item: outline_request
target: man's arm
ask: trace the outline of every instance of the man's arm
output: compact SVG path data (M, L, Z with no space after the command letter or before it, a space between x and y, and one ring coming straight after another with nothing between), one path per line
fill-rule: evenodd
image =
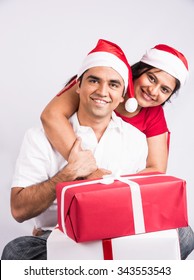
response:
M83 151L81 148L81 140L77 139L72 149L68 159L68 164L54 176L43 182L26 187L25 188L16 186L12 188L11 193L11 211L13 216L18 222L22 222L26 220L34 217L40 214L48 208L56 198L56 190L55 190L57 182L72 181L80 177L86 177L97 169L96 162L91 151L87 150Z

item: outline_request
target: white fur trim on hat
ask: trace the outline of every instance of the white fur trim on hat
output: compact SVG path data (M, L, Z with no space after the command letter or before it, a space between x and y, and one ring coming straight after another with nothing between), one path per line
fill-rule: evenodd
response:
M118 72L123 79L124 80L125 90L126 92L128 85L128 75L129 71L128 68L124 62L115 55L107 52L100 51L98 52L89 53L83 62L81 67L78 72L77 77L78 78L87 70L90 68L98 66L105 66L113 68L114 70Z
M156 68L158 68L168 73L179 80L181 84L183 86L188 78L188 71L181 59L169 52L153 48L153 49L148 50L144 56L142 57L141 61L152 66Z

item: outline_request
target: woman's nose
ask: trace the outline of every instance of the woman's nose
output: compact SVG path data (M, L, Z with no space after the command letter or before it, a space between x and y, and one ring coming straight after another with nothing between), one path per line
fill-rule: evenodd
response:
M149 87L149 94L154 97L157 97L159 94L159 87L157 85L153 85Z

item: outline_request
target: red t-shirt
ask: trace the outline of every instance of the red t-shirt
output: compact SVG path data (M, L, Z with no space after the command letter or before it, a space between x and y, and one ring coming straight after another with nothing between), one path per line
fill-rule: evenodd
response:
M157 107L142 108L140 112L136 115L130 118L121 115L117 112L114 112L125 121L131 124L137 128L145 134L147 138L165 133L166 132L170 133L169 132L165 118L164 113L162 106L155 106Z

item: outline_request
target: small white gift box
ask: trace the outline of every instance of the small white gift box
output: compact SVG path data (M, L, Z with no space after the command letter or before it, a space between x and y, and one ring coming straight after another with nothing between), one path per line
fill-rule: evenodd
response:
M104 246L104 242L100 240L96 241L77 243L62 232L57 228L52 231L47 241L47 260L101 260L106 259L104 250L112 250L112 259L117 260L180 260L180 248L179 244L178 231L174 229L142 234L128 236L110 239L108 243L108 247Z

